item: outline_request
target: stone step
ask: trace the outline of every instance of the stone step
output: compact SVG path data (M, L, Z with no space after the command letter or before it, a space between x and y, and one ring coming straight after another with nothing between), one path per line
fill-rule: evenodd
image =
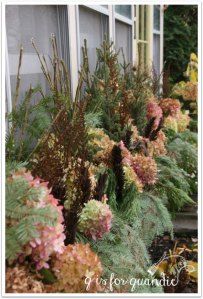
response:
M176 214L176 218L175 219L186 219L190 220L193 219L197 219L197 211L194 211L190 212L180 212Z
M197 233L198 226L197 207L193 206L187 206L189 207L185 207L181 212L177 213L175 219L173 220L174 230L175 233L190 233L192 234Z
M197 211L197 204L193 204L195 205L187 205L182 208L181 212L193 212Z

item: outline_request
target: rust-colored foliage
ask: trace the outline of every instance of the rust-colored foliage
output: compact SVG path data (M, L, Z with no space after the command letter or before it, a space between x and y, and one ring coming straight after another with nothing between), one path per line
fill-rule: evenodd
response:
M52 93L54 109L52 125L43 137L39 140L32 159L32 165L33 173L48 181L54 195L65 207L64 212L66 235L66 244L74 242L79 212L82 208L84 203L88 201L90 194L91 185L86 162L88 160L87 141L88 135L85 126L84 116L86 104L85 99L81 100L81 94L82 78L79 79L78 87L74 101L71 100L71 96L69 88L69 79L67 74L63 72L64 66L63 62L58 57L57 48L55 38L53 41L53 79L40 58L44 74L50 86ZM70 177L72 181L70 183Z

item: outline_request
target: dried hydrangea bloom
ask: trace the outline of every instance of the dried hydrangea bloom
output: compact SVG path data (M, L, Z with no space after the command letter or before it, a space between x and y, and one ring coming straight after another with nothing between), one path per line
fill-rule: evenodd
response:
M75 244L66 246L64 252L56 258L53 264L53 270L57 279L57 281L54 286L56 292L75 293L83 293L87 291L87 286L85 282L86 277L90 283L89 286L88 292L96 292L100 290L100 286L97 282L97 279L99 279L102 273L102 266L100 261L97 255L90 248L89 244L82 244L79 243Z
M63 207L58 205L58 200L50 193L51 191L48 187L48 182L43 182L38 178L34 179L30 172L25 170L26 169L22 169L12 175L12 179L23 178L29 183L30 187L38 191L38 197L34 200L26 200L25 205L29 207L38 208L50 207L53 212L57 214L57 222L55 226L52 226L41 223L33 223L38 233L38 237L30 240L27 244L23 246L22 252L19 256L19 260L23 260L26 256L30 256L35 263L38 270L44 267L47 268L49 267L48 262L52 254L63 253L65 235L63 234L64 228L63 223L64 219L63 218L62 211Z
M157 134L157 139L153 141L148 141L147 147L148 149L149 155L152 157L161 156L166 155L167 151L165 146L166 142L166 138L167 139L163 131L161 129Z
M131 184L134 184L136 187L138 192L142 192L143 191L143 187L144 187L141 181L131 166L126 165L124 166L123 167L124 173L125 185L128 186Z
M111 228L112 218L112 213L109 207L106 203L107 199L104 195L102 201L92 200L88 201L85 205L85 207L83 208L79 218L78 227L79 231L83 233L88 237L92 238L94 240L100 239L102 238L104 234L109 232Z
M136 126L132 125L131 128L132 134L131 138L133 141L137 141L139 138L139 134L138 130Z
M149 184L147 185L153 184L156 182L157 176L157 166L155 160L151 157L147 157L142 154L136 154L134 157L130 152L125 146L122 140L119 144L119 146L122 151L122 155L123 159L122 162L124 166L131 167L135 173L135 174L137 178L134 177L138 190L141 190L144 185ZM139 181L137 179L138 177Z
M174 95L178 96L182 96L182 98L186 101L190 101L195 102L197 101L198 93L198 84L193 82L187 81L189 82L180 81L182 82L180 82L174 86L173 91Z
M120 141L118 145L121 150L121 154L123 159L122 161L123 165L129 165L129 167L132 163L132 161L133 157L131 153L125 146L123 141Z
M105 134L103 130L98 128L90 128L88 132L89 136L93 137L92 138L89 142L89 145L95 149L97 149L97 151L94 157L95 162L100 163L102 162L108 165L109 165L110 161L112 160L110 159L112 150L114 145L115 145L115 142L111 140L107 134Z
M136 154L133 158L133 162L132 167L139 178L143 185L150 185L155 184L155 183L157 179L157 165L154 159L153 158L148 156L148 157L145 156L140 154Z
M9 267L6 270L6 293L44 293L45 291L42 281L40 281L38 276L32 273L30 273L28 267L27 267L23 265L17 265L13 268Z
M92 193L93 193L97 185L97 181L96 176L97 168L99 168L92 164L88 167L89 177L89 178L91 182L91 189Z
M177 117L177 120L178 132L182 132L186 130L189 125L190 121L190 116L189 118L188 112L182 113L182 112L181 110Z
M160 106L164 113L165 114L173 116L176 116L179 112L181 108L181 105L179 100L170 98L164 98L166 99L161 99L160 104Z
M150 99L147 105L147 113L146 115L148 120L150 120L150 119L155 117L155 119L153 129L156 129L159 124L162 117L163 117L163 113L161 108L157 102L156 99L152 98L153 99Z
M176 133L178 132L178 128L177 119L174 117L170 115L168 116L164 119L164 127L168 129L170 129L176 132Z
M196 83L191 82L187 82L183 91L182 95L184 100L187 101L191 101L196 102L198 97L198 84Z

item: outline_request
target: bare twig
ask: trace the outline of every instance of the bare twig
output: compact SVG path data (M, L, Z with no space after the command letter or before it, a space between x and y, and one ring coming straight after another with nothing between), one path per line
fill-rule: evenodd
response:
M16 108L19 95L20 83L21 80L20 75L20 71L22 63L23 49L22 45L21 44L19 58L18 68L17 75L16 86L15 95L13 103L13 109L15 110Z

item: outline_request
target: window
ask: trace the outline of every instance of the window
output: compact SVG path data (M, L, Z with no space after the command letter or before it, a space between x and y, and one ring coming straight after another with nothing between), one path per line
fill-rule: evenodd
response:
M6 24L8 52L8 67L7 86L11 88L12 92L15 92L16 78L20 46L22 43L24 50L21 71L21 91L20 98L27 91L31 84L33 88L40 84L46 94L49 90L43 75L39 61L35 51L31 44L31 38L34 38L40 51L47 59L51 54L51 47L49 39L52 33L56 36L60 55L68 66L70 71L71 85L72 95L74 96L78 79L78 70L80 69L82 57L82 47L86 38L90 68L90 72L94 71L96 64L96 48L100 46L106 36L108 38L113 41L116 49L121 49L119 56L119 61L123 62L122 51L127 62L131 62L134 54L132 50L133 46L134 23L134 7L131 5L35 5L6 5ZM9 93L11 89L7 88Z
M160 22L160 5L154 5L153 24L153 64L154 70L156 75L159 75L161 71L160 56L161 53L160 48L161 47L160 43L161 39Z
M96 52L96 48L100 46L105 37L105 35L108 36L108 16L98 12L82 6L80 6L79 9L79 20L80 36L81 58L82 61L82 47L84 44L84 39L88 40L87 41L88 55L89 59L90 71L93 71L96 65L96 59L97 61Z
M119 60L122 64L123 62L123 53L125 58L125 59L128 63L131 59L132 55L132 31L131 26L120 21L116 20L115 22L116 36L116 49L119 50L120 48L119 56Z
M120 63L123 63L123 54L127 63L132 61L132 28L133 24L132 15L132 6L130 5L115 5L115 42L116 50L120 50L119 55L119 59Z
M115 5L115 12L121 15L130 19L131 19L131 5Z
M149 22L148 18L149 10L149 6L145 5L139 5L137 9L137 27L138 25L137 32L138 36L137 39L137 43L138 59L139 63L144 66L145 65L148 63L148 59L149 43L149 38L147 28L148 30L148 22Z
M160 30L160 6L158 5L154 5L154 29L156 30Z
M20 45L23 45L23 57L21 71L21 85L19 99L23 97L25 93L29 88L30 84L34 87L41 85L45 92L48 92L48 88L35 51L31 43L31 39L34 38L39 49L45 56L48 62L50 62L48 56L51 55L51 49L49 39L51 34L55 34L58 42L59 40L59 26L60 28L61 37L64 39L63 43L63 47L65 47L67 37L60 26L60 21L58 18L57 6L45 5L6 5L6 22L7 40L8 54L11 89L12 93L15 93L16 78L18 65ZM66 62L68 61L67 52L63 48L63 52ZM61 19L65 20L65 12L62 18ZM62 12L62 5L60 9ZM60 48L59 42L58 43Z

